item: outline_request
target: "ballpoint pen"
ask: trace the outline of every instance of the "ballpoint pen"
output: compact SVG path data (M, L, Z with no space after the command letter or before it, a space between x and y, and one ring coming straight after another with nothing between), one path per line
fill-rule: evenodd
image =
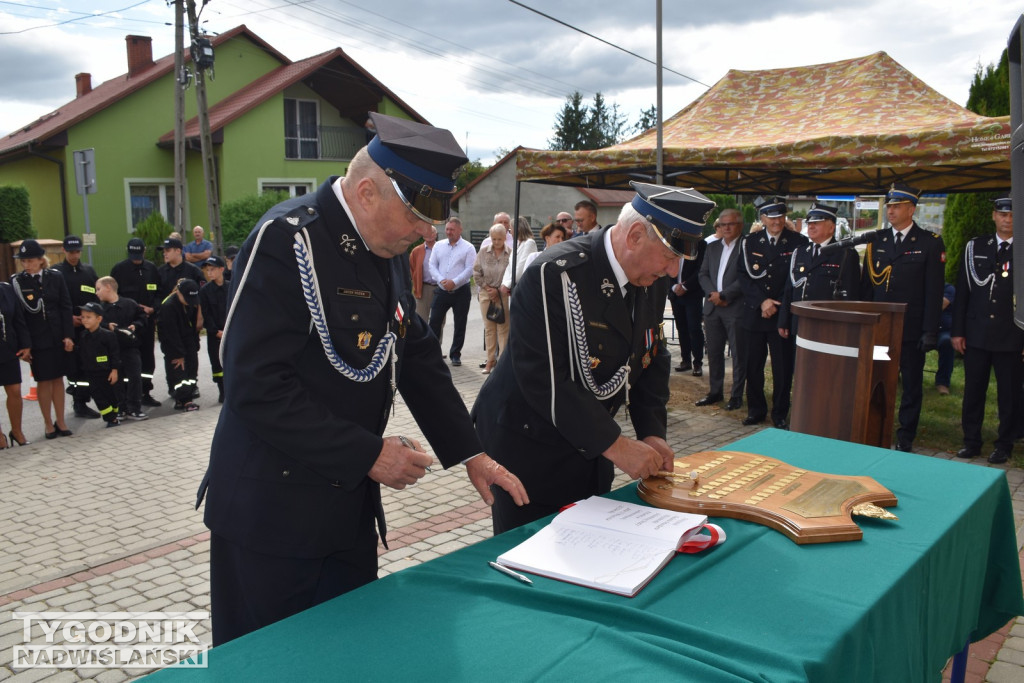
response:
M489 566L498 571L529 585L533 584L532 580L525 576L493 561L488 561Z
M419 450L404 436L399 434L400 441L404 447L414 450ZM431 472L431 468L428 466L424 468L427 473Z

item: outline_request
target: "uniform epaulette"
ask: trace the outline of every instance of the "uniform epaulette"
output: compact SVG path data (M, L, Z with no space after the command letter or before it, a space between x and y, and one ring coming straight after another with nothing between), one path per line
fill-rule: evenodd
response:
M302 205L295 208L283 215L275 217L275 223L280 222L284 223L292 233L299 232L303 228L318 219L318 213L313 207Z
M582 250L576 249L561 255L556 258L549 261L550 267L556 268L559 272L567 270L580 265L589 260L588 254Z

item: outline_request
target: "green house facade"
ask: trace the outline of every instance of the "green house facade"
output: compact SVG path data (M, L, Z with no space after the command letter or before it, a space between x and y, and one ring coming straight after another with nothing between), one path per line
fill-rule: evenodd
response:
M172 223L174 200L174 55L152 60L151 39L143 35L126 37L128 72L92 89L90 74L77 74L75 100L0 139L0 185L25 186L29 192L33 225L40 238L62 239L65 234L82 235L87 227L83 199L76 191L74 151L92 149L95 161L95 193L87 195L90 232L96 236L91 260L101 274L121 258L137 224L156 210ZM215 78L205 81L220 203L271 190L285 190L294 195L310 192L329 176L343 174L352 155L367 141L365 123L371 111L427 122L339 48L294 63L242 25L211 39L215 50ZM187 194L184 230L196 224L209 228L194 85L185 92ZM192 63L186 50L186 66Z

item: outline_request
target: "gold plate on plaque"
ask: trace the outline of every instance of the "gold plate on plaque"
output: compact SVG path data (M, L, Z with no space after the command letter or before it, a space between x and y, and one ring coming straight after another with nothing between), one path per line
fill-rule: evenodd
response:
M894 506L898 499L887 489L870 477L825 474L795 467L776 459L756 454L731 451L704 451L676 459L674 476L654 476L638 482L638 493L642 499L654 506L715 517L731 517L766 525L781 532L798 544L861 540L863 531L851 520L854 514L882 518L878 506Z

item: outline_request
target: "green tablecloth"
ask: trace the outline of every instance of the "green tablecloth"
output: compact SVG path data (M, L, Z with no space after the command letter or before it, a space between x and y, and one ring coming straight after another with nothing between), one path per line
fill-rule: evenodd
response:
M679 555L633 599L537 577L529 587L493 571L485 564L538 529L543 521L395 574L209 652L209 669L166 669L156 675L180 680L567 680L820 681L938 681L943 664L971 638L981 639L1024 611L1010 495L1003 471L768 429L727 447L767 455L800 467L837 474L871 476L898 495L897 523L862 519L863 541L800 546L767 527L732 519L715 519L729 534L726 544L699 555ZM634 484L612 493L611 497L639 502Z

